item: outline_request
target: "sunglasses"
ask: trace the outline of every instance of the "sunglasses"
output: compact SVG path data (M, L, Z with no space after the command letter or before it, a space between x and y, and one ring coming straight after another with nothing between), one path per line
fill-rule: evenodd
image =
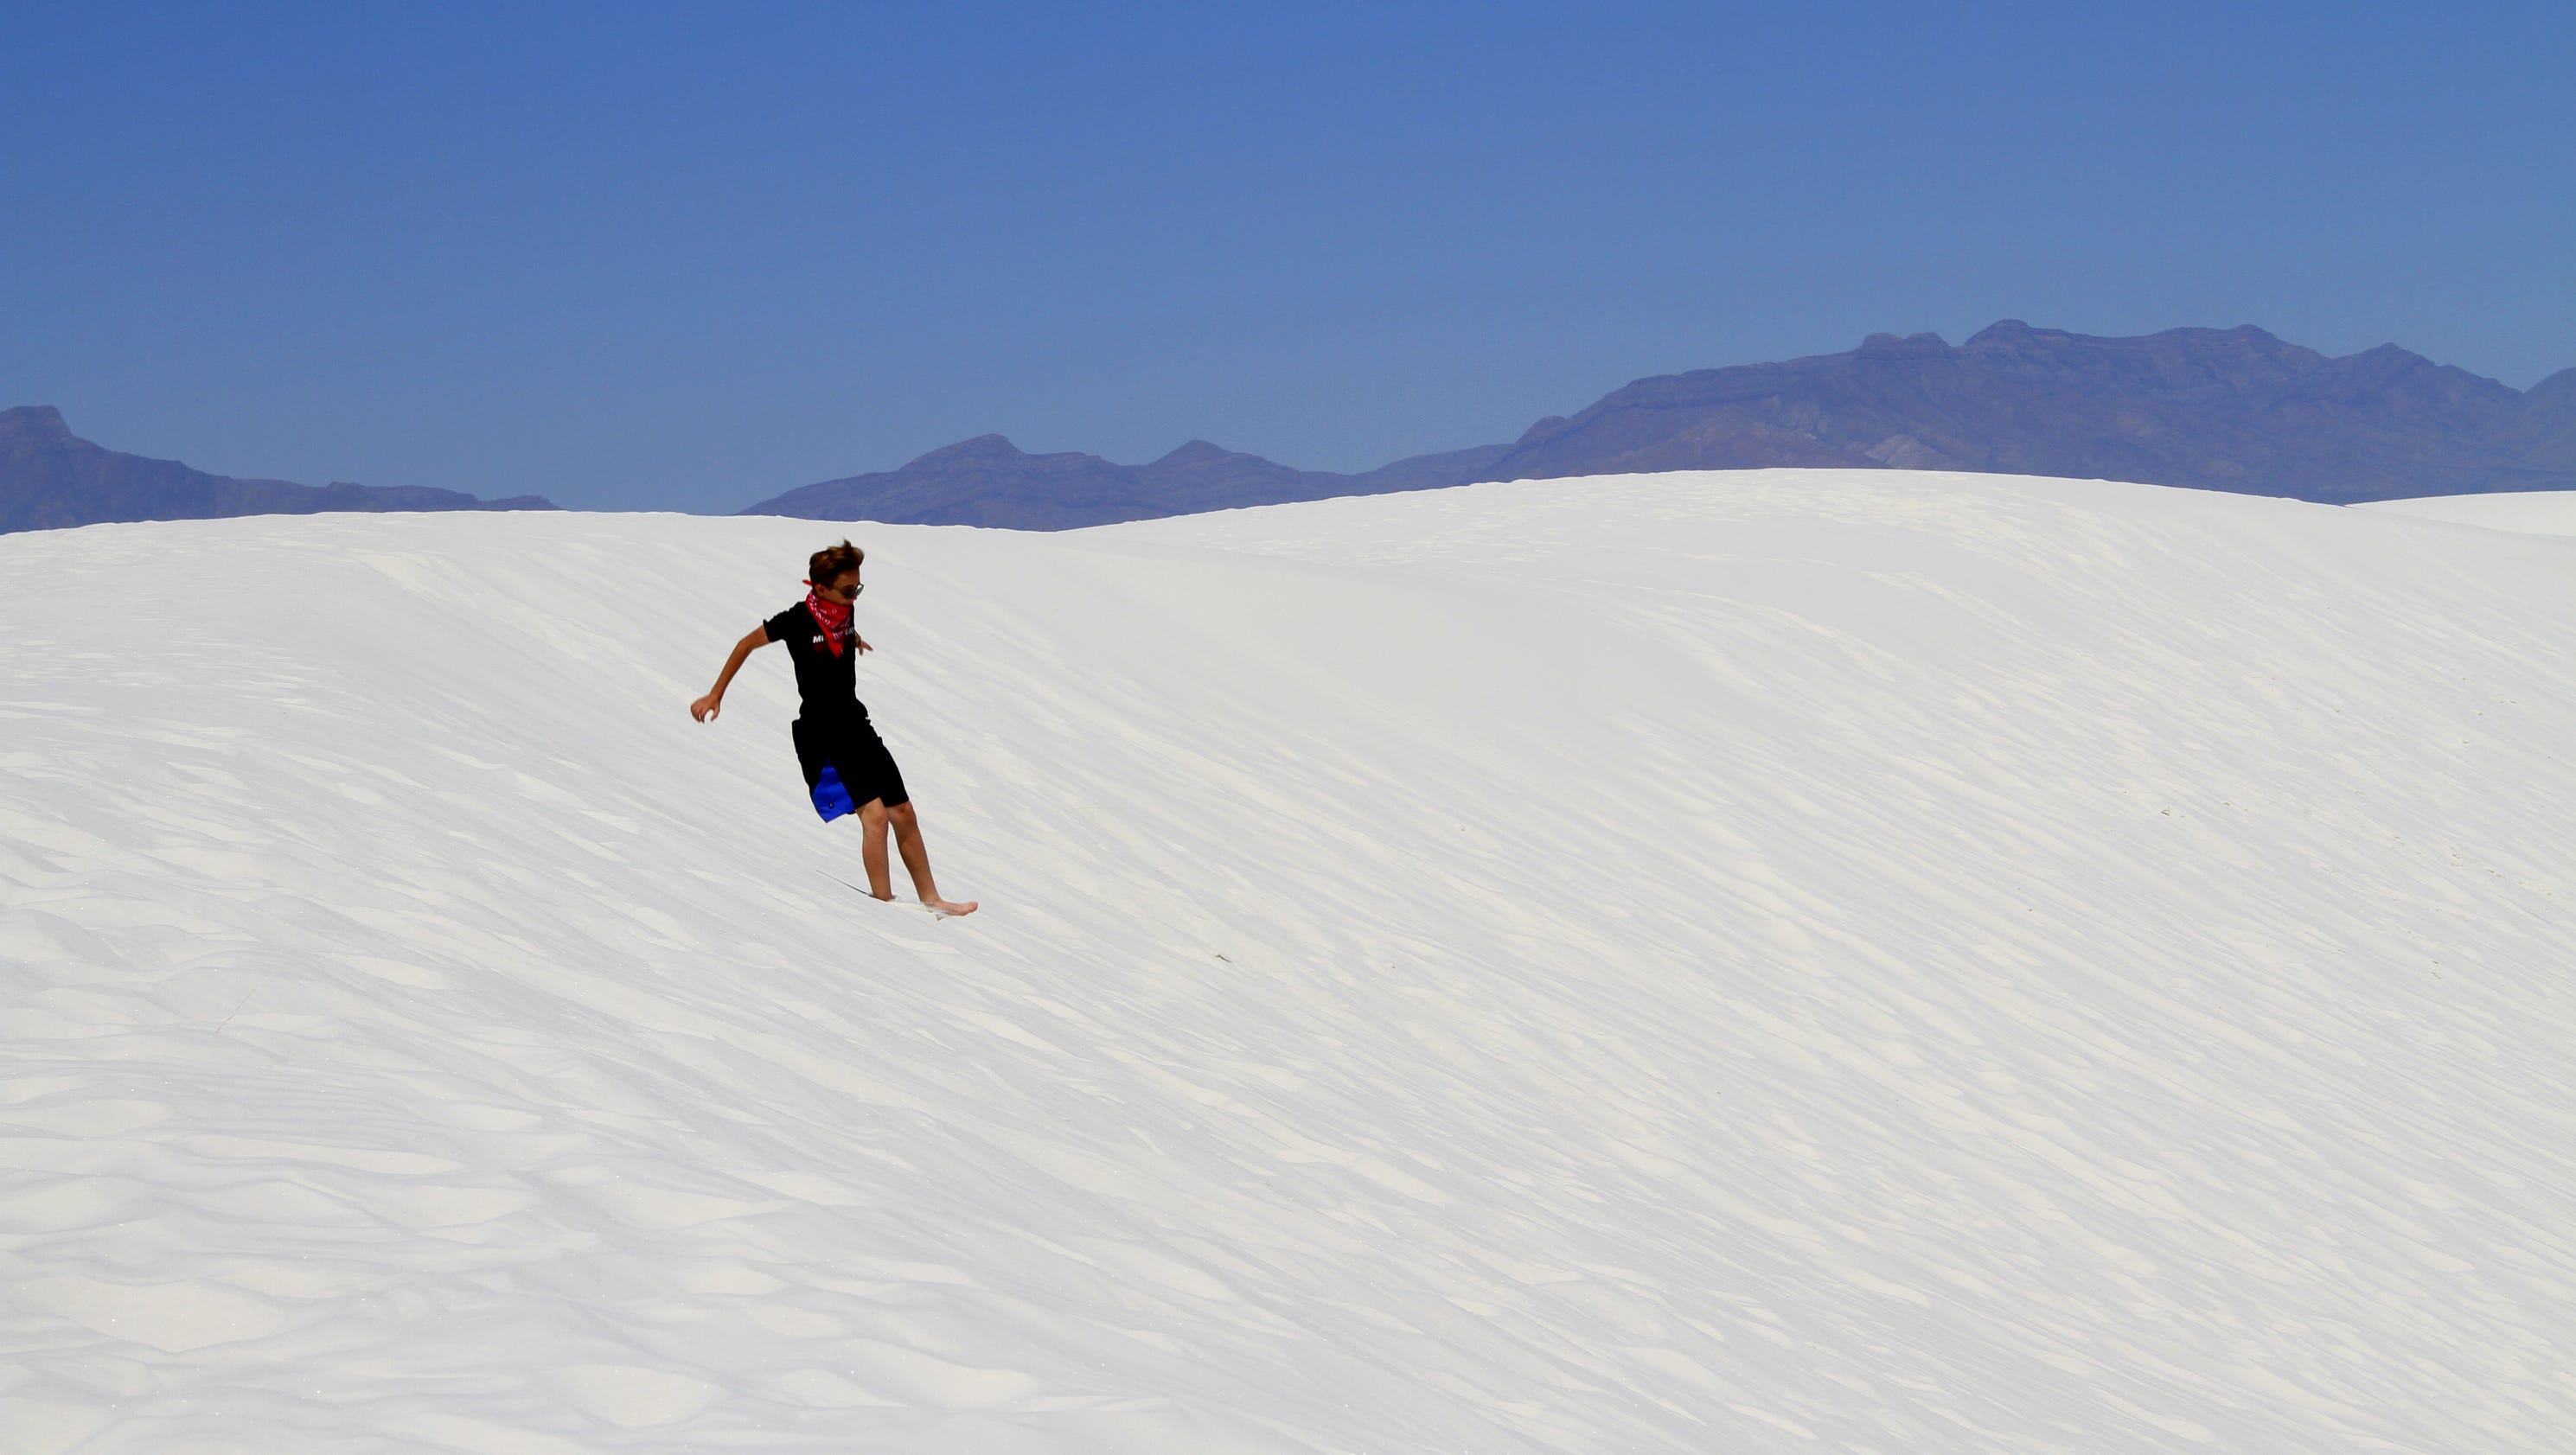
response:
M823 587L825 591L853 598L860 594L864 591L864 582L854 583L847 588Z

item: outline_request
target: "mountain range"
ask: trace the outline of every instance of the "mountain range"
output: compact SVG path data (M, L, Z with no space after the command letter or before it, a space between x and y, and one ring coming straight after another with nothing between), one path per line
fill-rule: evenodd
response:
M2576 367L2523 391L2390 345L2334 358L2252 327L2176 329L2141 337L2092 337L2005 319L1954 347L1935 334L1876 334L1844 353L1638 379L1570 416L1541 419L1515 441L1411 457L1357 475L1302 470L1196 439L1150 463L1128 466L1079 452L1028 454L994 433L935 450L897 469L821 481L760 501L739 514L1052 530L1301 500L1438 488L1481 481L1777 466L1946 470L2120 480L2344 503L2421 496L2576 488ZM0 409L0 532L118 521L349 510L549 509L542 496L486 501L457 491L235 479L107 449L74 436L54 407Z
M1040 529L1060 529L1294 501L1446 487L1477 478L1509 449L1499 445L1409 458L1357 475L1304 471L1195 439L1147 465L1127 466L1083 453L1027 454L996 433L935 450L894 471L858 475L804 486L739 512L743 514Z
M210 474L183 464L113 451L73 435L58 409L47 405L0 409L0 533L112 522L331 512L553 509L551 502L535 495L488 501L460 492L424 487L372 487L344 482L315 487L268 479L241 479Z
M1197 440L1150 464L1127 467L1086 453L1027 454L992 434L928 453L899 469L820 482L759 502L742 514L1055 529L1259 504L1513 479L1775 466L1930 469L2108 479L2345 503L2414 496L2576 488L2576 369L2563 370L2525 392L2389 345L2336 359L2254 328L2187 328L2130 338L2087 336L2006 319L1954 347L1935 334L1875 335L1845 353L1639 379L1572 416L1542 419L1514 442L1407 459L1360 475L1306 472Z

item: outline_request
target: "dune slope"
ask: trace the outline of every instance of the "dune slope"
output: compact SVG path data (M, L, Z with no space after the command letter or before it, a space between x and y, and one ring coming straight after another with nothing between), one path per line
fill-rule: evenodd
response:
M945 890L987 906L961 922L856 897L857 829L815 822L793 765L784 652L758 655L711 727L686 716L734 636L793 599L814 522L543 515L321 517L98 527L0 540L0 1445L12 1451L1849 1451L2548 1450L2576 1423L2574 1222L2576 863L2576 543L2251 497L2097 483L1887 472L1778 471L1487 485L1039 535L870 526L862 691L914 787Z

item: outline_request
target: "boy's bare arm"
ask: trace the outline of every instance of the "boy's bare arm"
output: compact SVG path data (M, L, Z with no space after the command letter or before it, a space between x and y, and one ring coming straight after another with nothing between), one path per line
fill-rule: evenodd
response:
M690 710L694 719L702 723L713 720L720 714L722 697L728 686L751 652L771 641L765 623L754 628L736 643L710 692L693 703Z

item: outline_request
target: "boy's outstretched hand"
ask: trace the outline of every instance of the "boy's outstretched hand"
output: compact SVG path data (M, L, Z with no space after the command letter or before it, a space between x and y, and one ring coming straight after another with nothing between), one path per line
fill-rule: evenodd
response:
M690 709L693 719L702 723L714 720L720 714L721 700L720 695L708 694L692 703Z

